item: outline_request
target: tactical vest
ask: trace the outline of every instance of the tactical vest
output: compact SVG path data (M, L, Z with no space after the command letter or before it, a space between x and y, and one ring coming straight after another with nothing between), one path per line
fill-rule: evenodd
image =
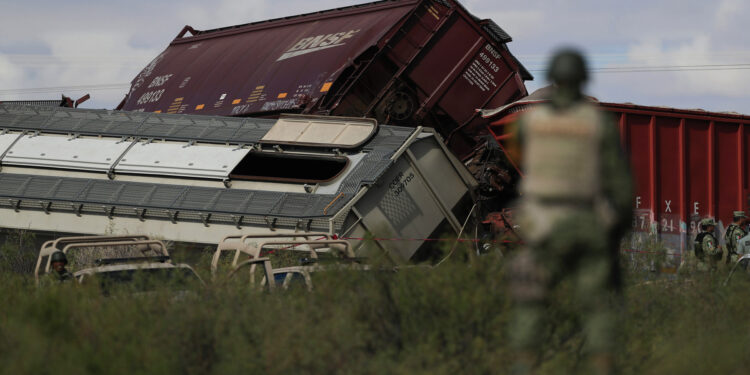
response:
M522 190L526 195L543 199L590 201L600 192L600 150L603 136L602 123L598 110L592 104L582 103L565 111L556 111L549 106L537 107L527 115L524 121L524 167L526 176L523 181Z
M725 232L724 237L727 245L727 249L728 247L730 251L733 251L736 244L734 244L732 240L732 236L734 235L734 231L740 227L733 223L731 223L727 228Z
M694 248L695 256L699 259L703 259L704 255L703 249L702 245L704 237L708 235L709 236L713 237L712 233L706 232L700 232L696 237L694 241ZM714 240L715 242L715 237Z

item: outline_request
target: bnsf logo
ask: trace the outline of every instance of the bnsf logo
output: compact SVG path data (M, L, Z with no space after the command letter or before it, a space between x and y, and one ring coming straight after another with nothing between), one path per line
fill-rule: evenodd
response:
M301 39L292 47L283 53L277 60L278 61L305 54L321 50L340 46L345 44L343 41L351 37L360 31L359 29L355 30L350 30L346 32L341 32L329 34L324 34Z

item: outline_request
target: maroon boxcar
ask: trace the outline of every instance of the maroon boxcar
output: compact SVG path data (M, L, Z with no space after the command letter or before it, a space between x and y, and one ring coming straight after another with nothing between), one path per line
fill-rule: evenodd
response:
M645 233L658 233L661 240L673 249L690 249L692 237L696 234L698 221L702 218L713 217L724 227L731 222L732 211L749 209L748 195L750 191L750 132L746 130L750 125L750 116L737 114L611 103L600 103L601 107L612 115L618 125L624 149L629 156L636 187L633 208L635 212L634 231ZM545 101L534 94L529 98L496 110L483 112L490 118L490 130L499 141L506 137L506 125L511 123L530 106Z
M205 31L197 31L188 26L132 81L132 88L117 109L153 112L242 116L273 116L281 112L374 117L384 123L409 125L419 124L437 128L445 137L477 120L476 108L498 107L527 95L524 82L533 78L506 47L511 37L492 21L477 19L455 0L401 0L376 2L308 14ZM473 145L473 139L462 145L460 136L454 136L458 153Z

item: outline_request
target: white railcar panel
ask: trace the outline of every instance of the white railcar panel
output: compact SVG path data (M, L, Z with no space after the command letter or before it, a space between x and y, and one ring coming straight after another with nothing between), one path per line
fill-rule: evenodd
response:
M72 138L64 136L48 135L23 135L8 151L2 161L3 164L10 165L70 169L93 171L107 171L117 159L129 146L130 142L112 138Z
M228 178L229 174L235 167L248 153L249 149L239 149L234 146L194 145L188 145L184 143L139 143L129 150L115 168L116 173L152 174L157 175L193 177L199 178L222 179Z
M2 155L13 143L18 137L21 133L6 133L8 134L4 134L0 135L0 155Z

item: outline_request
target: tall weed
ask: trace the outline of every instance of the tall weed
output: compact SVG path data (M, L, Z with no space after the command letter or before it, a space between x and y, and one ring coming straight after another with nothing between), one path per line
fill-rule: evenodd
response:
M315 273L312 293L300 287L273 294L230 283L212 284L180 298L165 288L149 295L135 295L122 291L105 298L95 285L64 285L37 290L30 275L4 271L0 275L0 374L36 373L189 374L266 373L425 374L506 373L514 357L506 338L511 308L506 289L503 258L496 254L477 257L453 256L438 267L402 267L396 271L384 267L365 272L335 271ZM720 285L721 275L700 275L666 278L652 277L646 282L641 272L628 272L624 299L621 346L616 359L624 374L655 374L746 373L749 346L747 314L750 309L747 293L750 281L737 276L727 288ZM555 291L555 302L547 311L552 320L550 340L544 344L545 360L540 373L582 373L581 324L570 286L565 284ZM207 275L207 257L187 254L184 259L192 259L203 277ZM456 255L472 249L457 249Z

